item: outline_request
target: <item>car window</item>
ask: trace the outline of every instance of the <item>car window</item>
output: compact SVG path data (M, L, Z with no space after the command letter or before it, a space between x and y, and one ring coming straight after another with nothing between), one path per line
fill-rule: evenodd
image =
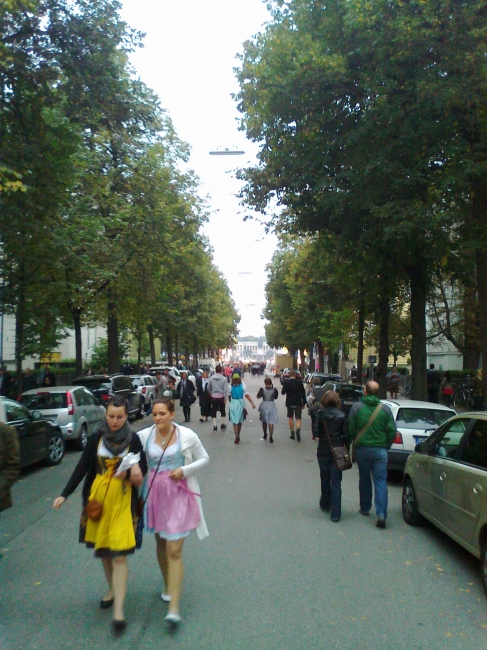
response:
M7 422L13 422L25 419L29 419L30 416L28 410L20 404L12 401L5 401L4 403L6 415Z
M437 427L455 414L454 412L431 408L421 408L405 407L399 409L396 418L396 425L398 428L411 429L432 429Z
M74 399L76 405L81 406L83 406L87 404L87 402L85 396L85 392L83 388L79 388L79 389L71 391L71 394Z
M132 382L129 376L117 376L112 378L113 386L114 391L122 390L132 390Z
M458 459L465 462L482 468L487 469L487 420L476 420L476 421L468 437L465 445Z
M146 376L145 378L144 376L144 384L147 386L151 386L152 384L152 382L150 378Z
M104 388L110 385L110 379L101 377L97 378L85 377L87 378L79 378L74 380L72 384L77 385L84 386L90 390L97 390L101 388Z
M23 394L20 399L21 404L22 404L31 410L56 409L67 408L67 401L66 392L39 392L35 394Z
M95 399L92 393L90 393L87 389L83 389L85 404L90 405L94 405L96 404Z
M363 395L363 393L361 389L351 386L344 386L336 385L336 391L338 392L341 399L355 400L359 400Z
M466 429L470 422L468 419L457 419L445 426L438 438L436 438L433 450L433 454L437 456L449 458L455 458L462 439Z

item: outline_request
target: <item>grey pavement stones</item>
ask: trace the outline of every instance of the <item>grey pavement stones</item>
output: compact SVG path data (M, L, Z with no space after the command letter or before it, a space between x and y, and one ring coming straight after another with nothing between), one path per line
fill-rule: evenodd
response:
M123 637L114 638L109 628L111 613L97 608L106 587L99 562L77 539L80 498L79 489L57 513L51 509L52 499L58 495L80 454L70 451L60 467L28 469L14 489L15 506L0 518L1 547L8 549L0 563L0 650L125 649L223 650L374 649L484 649L487 645L487 605L478 575L478 561L433 527L409 528L402 520L400 509L401 485L399 478L390 483L388 528L377 530L374 516L366 518L358 514L358 473L355 467L343 475L342 520L335 524L319 508L319 471L308 416L303 416L302 443L290 440L282 395L277 402L280 420L272 444L263 441L257 410L249 409L249 420L243 424L240 446L234 445L233 427L212 432L212 423L199 423L197 405L192 406L192 427L198 432L212 460L199 477L210 536L201 543L194 534L185 542L185 577L181 607L182 623L178 632L170 636L163 620L168 608L160 599L161 583L152 536L146 534L142 549L129 559L129 588L126 605L128 627ZM244 377L254 401L263 379ZM148 418L136 427L148 425ZM178 422L184 422L178 409Z

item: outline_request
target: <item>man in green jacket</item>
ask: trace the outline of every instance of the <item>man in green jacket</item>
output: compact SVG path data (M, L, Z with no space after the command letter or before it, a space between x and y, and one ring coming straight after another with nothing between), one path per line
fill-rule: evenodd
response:
M388 498L387 479L387 451L390 447L396 435L397 429L391 410L387 405L381 404L378 397L379 385L374 381L368 381L365 386L363 398L352 406L349 416L348 425L350 441L354 441L356 457L359 469L360 514L368 517L372 504L372 477L374 484L374 499L377 517L376 527L381 528L386 528Z

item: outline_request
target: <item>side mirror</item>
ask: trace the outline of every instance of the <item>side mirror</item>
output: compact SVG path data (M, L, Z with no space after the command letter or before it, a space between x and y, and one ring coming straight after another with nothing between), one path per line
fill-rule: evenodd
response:
M42 419L42 417L40 411L36 410L35 410L33 411L32 412L32 416L33 420L38 420Z
M429 445L425 442L424 441L419 443L414 447L415 452L419 453L428 454L429 452Z

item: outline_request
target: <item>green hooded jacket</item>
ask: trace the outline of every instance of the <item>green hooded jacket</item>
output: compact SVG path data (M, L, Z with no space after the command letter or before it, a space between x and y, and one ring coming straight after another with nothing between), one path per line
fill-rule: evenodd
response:
M357 446L380 448L384 448L389 449L396 435L397 431L396 425L390 408L386 405L382 405L381 409L375 420L358 441ZM348 426L350 443L354 440L358 433L367 423L380 401L378 397L365 395L356 403L352 406L348 420Z

